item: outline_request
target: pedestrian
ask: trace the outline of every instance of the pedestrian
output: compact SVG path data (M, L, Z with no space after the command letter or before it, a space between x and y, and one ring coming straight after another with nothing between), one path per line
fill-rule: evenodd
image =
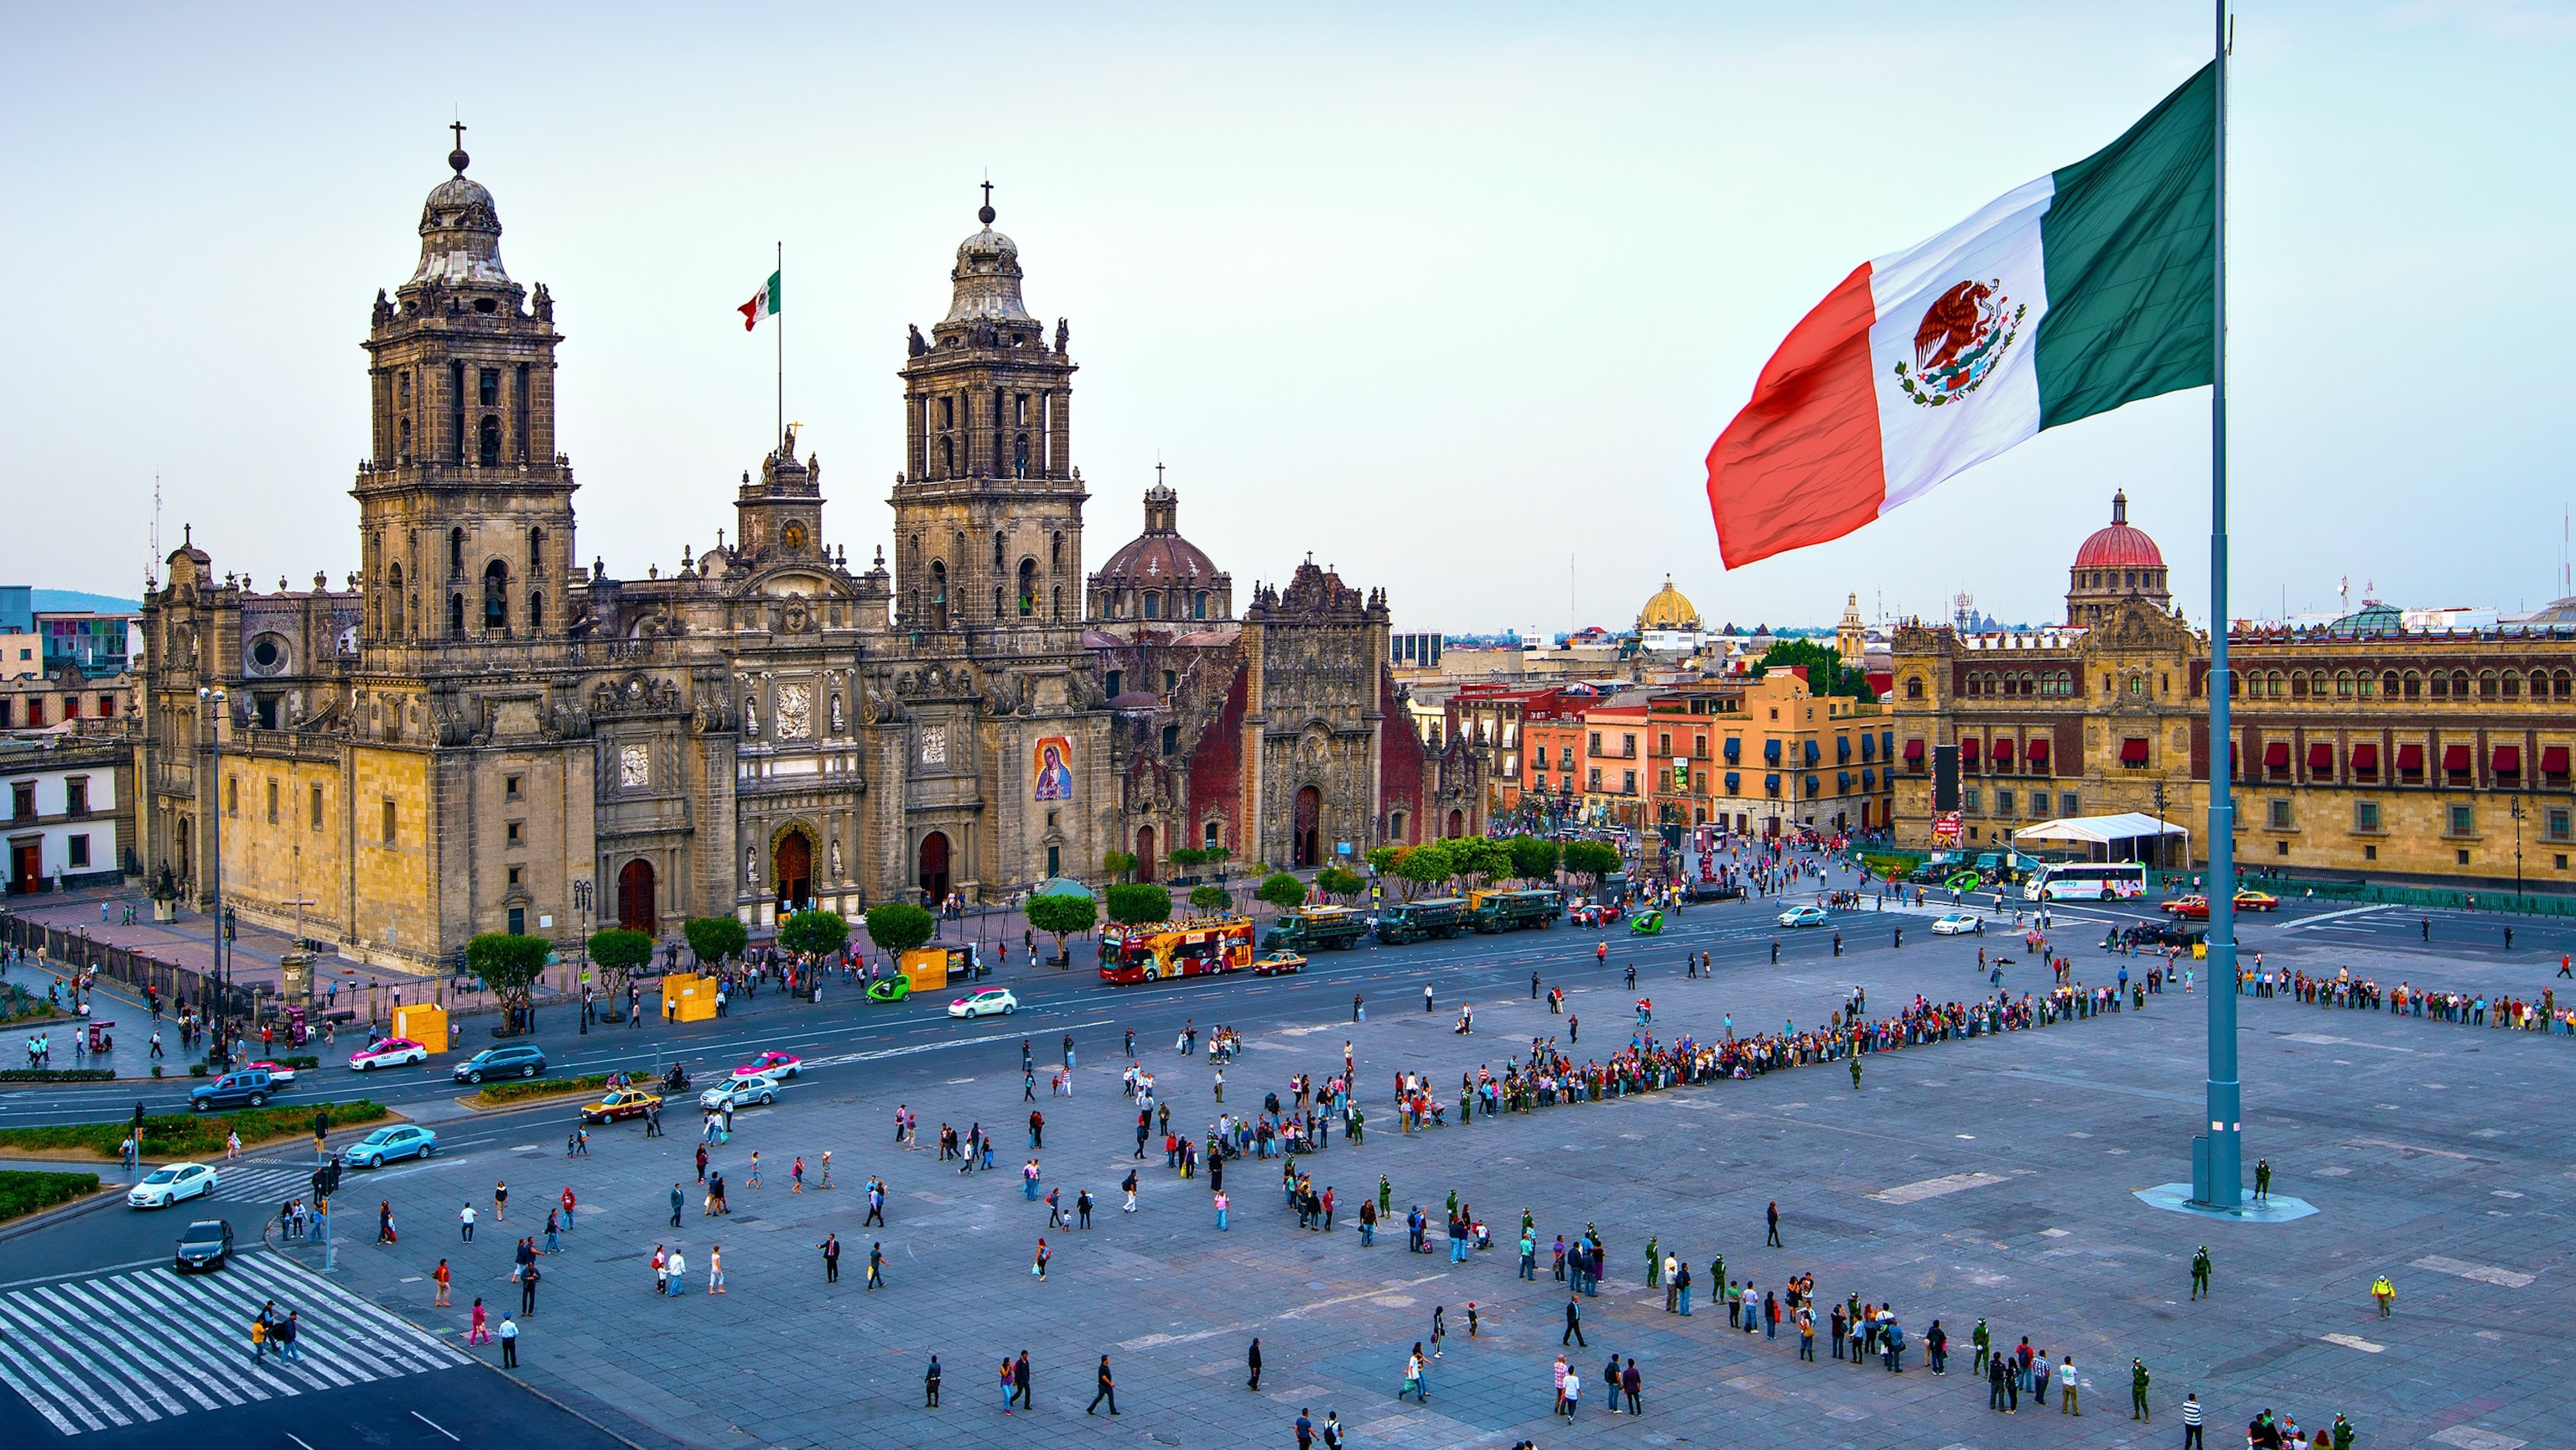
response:
M2203 1411L2195 1393L2187 1394L2186 1400L2180 1411L2185 1431L2184 1450L2203 1450Z
M487 1311L481 1298L477 1297L471 1306L469 1329L466 1341L469 1346L485 1344L491 1341L492 1335L487 1326Z
M667 1297L669 1276L668 1255L663 1245L657 1245L650 1260L654 1275L657 1296Z
M1621 1376L1621 1387L1627 1402L1629 1415L1636 1416L1642 1413L1640 1398L1642 1386L1642 1377L1635 1359L1629 1357Z
M711 1244L709 1259L709 1270L708 1293L713 1294L721 1294L726 1292L723 1275L720 1244Z
M2379 1316L2384 1319L2392 1316L2395 1293L2393 1283L2387 1275L2383 1273L2375 1277L2371 1287L2371 1292L2377 1307Z
M538 1266L532 1261L524 1265L520 1282L522 1294L521 1315L532 1315L534 1311L537 1286L542 1275Z
M1262 1357L1259 1338L1257 1336L1252 1339L1248 1353L1248 1367L1249 1371L1248 1390L1257 1393L1262 1369Z
M1785 1247L1780 1237L1779 1230L1780 1216L1776 1201L1771 1201L1767 1210L1768 1233L1766 1243L1767 1247Z
M936 1353L932 1353L924 1377L925 1397L925 1408L937 1408L939 1404L939 1396L942 1373L939 1359Z
M1038 1241L1032 1268L1033 1275L1044 1281L1047 1277L1047 1267L1052 1254L1045 1240L1042 1236Z
M517 1349L520 1331L515 1319L505 1313L498 1330L502 1354L502 1364L504 1368L515 1368L518 1362Z
M2191 1261L2191 1298L2195 1300L2209 1295L2212 1264L2207 1245L2201 1245Z
M1100 1359L1096 1380L1097 1388L1094 1399L1086 1410L1087 1415L1094 1413L1103 1399L1107 1400L1112 1416L1120 1415L1115 1402L1114 1386L1109 1358L1105 1353Z
M2080 1416L2081 1412L2078 1406L2078 1376L2076 1368L2072 1363L2071 1355L2063 1356L2059 1370L2060 1409L2062 1414Z
M393 1217L388 1200L380 1200L379 1231L376 1243L381 1244L394 1244L398 1242L398 1238Z
M1434 1360L1443 1357L1443 1342L1445 1338L1445 1306L1436 1306L1432 1317L1431 1338Z
M1017 1358L1012 1368L1013 1384L1024 1410L1033 1410L1033 1394L1031 1370L1028 1352L1024 1349Z
M508 1190L505 1181L496 1181L493 1199L494 1206L493 1211L496 1222L506 1221L506 1206L508 1199ZM701 1156L701 1175L703 1178L703 1150Z
M1579 1306L1579 1298L1570 1295L1565 1311L1565 1326L1560 1342L1561 1346L1569 1341L1581 1347L1589 1347L1583 1336Z
M1399 1403L1407 1393L1417 1395L1420 1403L1427 1405L1427 1391L1426 1368L1421 1344L1417 1341L1406 1361L1403 1387L1399 1393Z
M868 1272L864 1289L871 1292L884 1287L883 1273L884 1257L881 1241L872 1241L868 1261Z
M2132 1383L2133 1419L2152 1423L2147 1393L2151 1377L2140 1358L2133 1358Z
M1310 1417L1310 1410L1302 1407L1293 1427L1299 1450L1312 1450L1314 1439L1314 1429Z
M679 1184L675 1182L672 1186L669 1197L670 1209L669 1227L680 1228L683 1202L683 1195Z
M450 1294L452 1275L447 1258L441 1258L431 1276L435 1287L435 1298L433 1307L450 1307Z
M1004 1396L1005 1416L1010 1415L1018 1394L1014 1373L1014 1361L1006 1355L999 1363L999 1388Z
M1581 1380L1579 1371L1568 1368L1561 1390L1560 1401L1562 1412L1570 1421L1577 1417Z
M462 1242L469 1244L473 1241L476 1211L469 1202L462 1207L459 1218Z

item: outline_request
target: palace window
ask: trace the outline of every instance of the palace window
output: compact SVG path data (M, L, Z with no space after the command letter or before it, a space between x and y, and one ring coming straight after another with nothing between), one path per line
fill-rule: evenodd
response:
M2448 832L2453 835L2474 835L2474 808L2466 804L2455 804L2448 807Z
M2279 830L2291 829L2292 825L2291 803L2288 799L2276 798L2267 802L2268 811L2267 824L2269 828Z
M381 844L384 848L393 849L398 845L398 806L392 798L386 798L381 803Z
M325 796L323 787L317 784L310 787L309 800L309 828L316 831L323 829L325 821Z
M2354 828L2356 832L2377 833L2382 829L2379 802L2366 801L2356 801Z
M2520 678L2515 674L2509 671L2501 675L2501 696L2508 701L2520 699Z
M2551 807L2546 814L2546 836L2552 840L2566 840L2571 838L2571 809L2564 807Z

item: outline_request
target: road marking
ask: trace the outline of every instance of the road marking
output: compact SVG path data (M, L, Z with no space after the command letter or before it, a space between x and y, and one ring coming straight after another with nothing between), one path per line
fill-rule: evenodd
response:
M286 1434L286 1438L291 1440L303 1450L313 1450L309 1443L302 1440L291 1432L281 1432Z
M1868 1195L1873 1200L1894 1204L1908 1204L1961 1191L2009 1181L2007 1177L1978 1171L1945 1175L1893 1187Z
M2351 908L2302 918L2286 924L2282 929L2286 931L2312 927L2325 922L2391 910L2391 906L2387 904L2378 904Z
M2419 1053L2419 1049L2391 1044L2384 1044L2314 1032L2281 1034L2286 1040L2315 1045L2359 1047L2411 1054Z
M2340 1345L2371 1354L2377 1354L2384 1351L2385 1346L2348 1333L2329 1333L2320 1337L2323 1341Z
M2358 1138L2348 1141L2351 1145L2382 1147L2410 1154L2420 1154L2448 1158L2461 1161L2492 1162L2496 1160L2460 1152L2373 1138ZM2380 1104L2380 1108L2394 1110L2398 1106L2393 1104Z
M461 1439L434 1422L421 1415L417 1410L410 1412L414 1418L429 1426L454 1442L461 1443Z
M2456 1450L2521 1450L2529 1442L2479 1427L2462 1424L2449 1427L2428 1437L2433 1442L2452 1447Z
M2410 1266L2480 1282L2515 1288L2527 1287L2536 1281L2536 1275L2434 1255L2411 1261Z

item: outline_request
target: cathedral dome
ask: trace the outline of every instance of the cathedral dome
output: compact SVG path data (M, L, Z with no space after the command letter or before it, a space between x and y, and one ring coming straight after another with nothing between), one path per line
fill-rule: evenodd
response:
M1641 632L1649 630L1670 630L1693 631L1700 629L1700 620L1694 605L1675 588L1668 573L1662 588L1649 599L1637 618L1636 627Z
M421 258L410 285L437 282L453 285L511 285L497 250L501 229L490 190L463 174L471 158L459 147L446 158L456 173L433 188L425 201L418 230L422 240Z
M2125 492L2117 492L2114 499L2112 523L2089 536L2080 547L2074 563L2076 569L2105 568L2163 568L2165 563L2159 547L2147 533L2127 524Z
M1015 241L991 228L997 214L989 203L989 183L986 203L977 214L983 228L960 243L952 276L954 289L951 309L943 321L943 326L979 323L1037 323L1027 311L1021 295L1023 274Z
M1100 585L1113 588L1160 588L1213 581L1221 573L1205 553L1175 532L1176 492L1159 484L1147 492L1147 531L1115 552L1095 576Z

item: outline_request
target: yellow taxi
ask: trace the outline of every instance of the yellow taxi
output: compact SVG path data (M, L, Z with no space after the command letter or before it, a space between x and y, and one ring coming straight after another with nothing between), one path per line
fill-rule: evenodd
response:
M2248 888L2238 890L2233 897L2233 903L2238 910L2271 911L2276 910L2280 903L2276 896Z
M622 1088L609 1091L596 1101L585 1105L580 1110L581 1120L586 1123L607 1123L622 1118L643 1116L663 1102L662 1096L637 1088Z

